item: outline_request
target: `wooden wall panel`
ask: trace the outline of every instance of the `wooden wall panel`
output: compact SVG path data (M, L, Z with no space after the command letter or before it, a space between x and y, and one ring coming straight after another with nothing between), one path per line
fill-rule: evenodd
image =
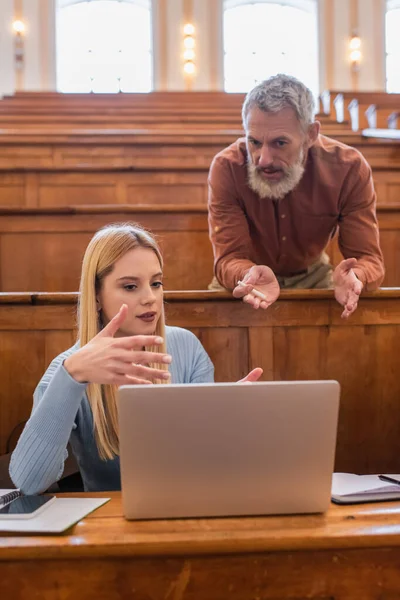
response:
M0 173L0 206L17 207L67 207L94 204L164 205L165 204L202 205L206 206L208 193L207 182L208 169L212 156L206 159L204 166L195 171L183 164L183 158L178 156L172 160L168 171L157 170L155 164L150 171L127 171L120 168L111 169L109 164L105 164L100 171L92 168L86 172L79 169L75 161L71 166L72 171L59 171L53 172L30 170L25 173L16 172L12 169L7 169L3 163ZM374 169L374 177L378 206L391 206L397 209L400 205L400 170L396 168L387 170Z
M249 371L257 367L261 367L263 370L262 380L267 381L274 379L274 333L272 328L263 328L253 327L250 325L248 329L249 357Z
M326 378L324 374L326 371L326 348L327 344L328 328L323 326L313 327L274 327L273 347L274 355L274 374L283 380L310 380L322 378Z
M29 417L33 402L33 393L39 381L36 376L39 372L43 374L54 357L60 353L60 349L66 349L73 345L76 336L72 330L28 331L2 331L0 338L0 376L2 383L7 391L0 405L0 455L8 450L6 441L11 437L15 440L14 429L17 436L24 423Z
M215 368L215 381L235 381L245 376L249 371L249 356L248 337L246 329L233 326L228 328L215 326L216 327L199 330L199 339L207 350Z
M132 205L137 204L161 205L170 204L181 204L182 206L193 205L206 205L207 201L207 188L205 182L197 184L188 184L182 183L173 185L157 184L154 181L152 184L142 185L137 185L133 184L127 186L127 202Z
M26 205L25 182L25 178L18 173L4 173L0 172L0 205L6 205L14 207L21 207Z
M109 223L122 222L136 222L149 229L154 233L161 247L165 261L165 285L167 289L206 289L213 277L213 262L211 245L209 241L207 220L204 211L189 210L153 211L129 211L123 209L119 212L54 213L46 214L38 213L33 217L27 214L10 216L0 215L0 291L18 292L32 289L38 291L78 291L82 257L89 241L97 229Z
M399 230L395 229L393 230L385 230L380 232L380 240L382 251L384 256L386 273L383 284L386 287L396 287L400 286L400 234Z
M143 205L200 205L207 206L207 170L197 171L179 171L175 170L166 173L160 172L127 172L121 171L93 172L21 173L0 173L0 206L21 207L61 208L88 205L112 205L116 204Z
M211 245L208 238L208 230L204 231L172 232L164 232L159 234L158 237L163 254L165 263L165 283L166 289L173 290L187 290L206 289L213 276L213 262Z
M85 249L91 237L91 233L70 233L54 232L30 233L3 234L0 238L0 267L1 287L2 291L25 291L29 289L40 291L79 291L80 267Z
M77 337L74 328L69 330L53 330L46 332L44 350L44 361L45 369L60 352L60 348L66 349L75 344Z
M158 205L136 207L128 205L101 206L88 205L73 209L21 210L13 209L0 209L0 291L26 291L32 289L39 291L77 291L82 257L88 242L96 230L108 223L129 221L136 222L151 230L159 240L165 259L165 282L169 289L206 289L212 278L213 270L213 255L209 239L206 207L200 204L184 207L178 204L162 207ZM400 286L400 213L394 208L382 208L378 211L381 242L387 272L382 286ZM342 259L336 239L329 244L327 251L333 264L337 265Z
M314 379L337 379L341 386L341 402L336 464L336 470L364 473L369 472L397 472L400 452L400 421L397 417L400 382L398 375L398 357L400 353L400 290L383 290L376 293L363 295L356 313L347 321L340 318L341 310L330 291L283 291L280 300L265 311L254 311L226 294L207 292L166 293L166 311L168 323L191 329L198 335L215 364L217 381L235 381L255 366L265 367L263 380ZM75 295L0 295L0 376L3 384L0 390L0 453L4 452L7 440L13 428L28 415L32 402L32 392L52 357L70 346L73 341Z
M117 182L112 180L116 177L108 178L103 174L99 174L95 179L91 173L78 184L72 184L63 181L63 177L58 178L58 181L46 183L41 182L39 193L38 207L56 207L75 206L84 204L86 205L113 204L117 202Z
M377 195L377 204L394 205L400 206L400 170L393 170L383 171L376 170L373 175L375 187Z
M32 394L38 382L37 374L45 367L44 357L45 351L45 333L32 330L28 327L23 331L2 331L0 337L0 375L3 391L0 406L0 454L7 451L6 443L15 428L29 417L32 405Z
M385 264L385 276L382 287L395 287L400 286L400 209L387 206L379 208L377 212L380 235L380 242ZM333 265L336 265L343 259L338 247L337 235L328 245L327 252Z
M374 362L374 338L370 327L354 326L350 321L347 327L334 326L330 328L327 348L328 360L328 371L331 377L340 381L342 397L353 398L353 402L341 403L339 419L339 432L341 443L337 450L337 460L343 467L343 471L347 471L353 461L352 452L363 447L365 466L366 470L373 465L386 458L391 451L381 449L379 459L375 454L376 450L375 441L380 438L382 432L376 429L376 417L380 410L374 394L375 383L377 379ZM371 421L368 427L363 426L367 414Z

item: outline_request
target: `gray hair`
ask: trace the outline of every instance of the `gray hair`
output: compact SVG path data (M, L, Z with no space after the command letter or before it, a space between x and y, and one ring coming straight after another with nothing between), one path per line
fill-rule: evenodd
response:
M246 119L250 110L254 107L256 107L265 112L277 112L285 108L293 108L298 119L304 129L314 121L314 117L315 105L312 93L304 84L294 77L283 74L278 74L263 81L250 90L246 96L242 110L242 115L243 123L246 129Z

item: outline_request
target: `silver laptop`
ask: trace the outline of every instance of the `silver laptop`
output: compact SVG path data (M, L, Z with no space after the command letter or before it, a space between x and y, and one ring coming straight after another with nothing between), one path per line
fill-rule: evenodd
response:
M331 484L335 451L340 389L337 381L295 381L291 382L264 382L249 384L226 383L212 384L121 386L118 395L122 492L124 516L129 519L141 519L309 513L324 512L330 504Z

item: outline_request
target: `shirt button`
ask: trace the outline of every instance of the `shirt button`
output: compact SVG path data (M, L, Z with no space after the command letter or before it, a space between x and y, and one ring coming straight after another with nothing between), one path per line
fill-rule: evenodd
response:
M281 217L283 219L287 216L284 214L282 214Z
M216 226L215 228L214 226L214 232L217 233L220 231L220 227Z
M286 239L286 236L284 236L280 239L282 239L282 241L286 241L287 237Z

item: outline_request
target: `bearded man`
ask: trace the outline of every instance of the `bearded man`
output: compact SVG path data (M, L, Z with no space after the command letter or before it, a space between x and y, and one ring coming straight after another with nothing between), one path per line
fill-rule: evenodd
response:
M220 284L255 308L266 308L277 299L281 288L334 288L335 297L344 308L342 316L347 317L355 310L362 289L375 290L384 278L383 258L379 243L379 233L376 215L376 199L370 166L356 149L320 134L320 123L314 120L314 103L311 91L295 78L285 75L277 75L259 84L247 94L242 110L243 124L246 135L215 156L209 172L209 226L211 242L213 246L215 275ZM339 249L345 259L333 270L324 250L338 228ZM252 293L253 288L262 293L266 299Z

